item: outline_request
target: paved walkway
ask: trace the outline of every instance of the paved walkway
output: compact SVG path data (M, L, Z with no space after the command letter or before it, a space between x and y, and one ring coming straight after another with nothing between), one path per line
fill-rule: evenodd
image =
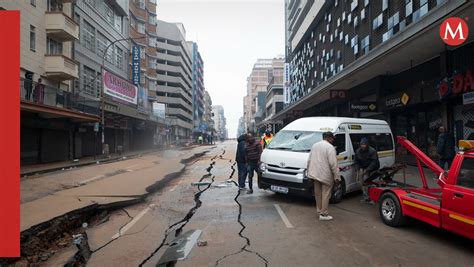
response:
M185 169L185 165L180 161L192 158L209 150L209 147L201 146L203 147L195 147L189 150L173 151L165 151L162 156L154 155L154 160L155 164L145 167L119 173L108 177L106 176L101 179L93 180L83 185L80 184L76 187L55 192L39 198L21 204L21 232L47 221L73 211L95 205L109 205L114 203L127 202L135 202L143 198L153 190L152 186L167 178L170 174L177 173ZM22 187L31 180L36 180L39 184L44 184L48 178L48 176L22 180ZM73 175L74 172L81 173L80 169L60 173L64 176ZM30 186L30 190L35 190L35 186Z

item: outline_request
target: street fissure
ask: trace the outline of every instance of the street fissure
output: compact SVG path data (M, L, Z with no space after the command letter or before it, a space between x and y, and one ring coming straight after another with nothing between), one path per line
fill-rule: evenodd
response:
M244 239L246 243L239 251L229 254L226 255L222 257L215 262L215 266L218 266L221 261L230 257L241 253L244 252L250 253L255 255L259 258L264 262L265 266L268 266L268 260L259 253L248 248L251 246L251 242L249 237L248 237L243 234L244 230L248 227L242 222L242 215L243 209L242 205L239 201L238 199L242 191L238 190L236 195L234 199L238 206L238 214L237 221L241 226L241 228L238 234L240 238ZM229 177L229 181L234 176L235 170L234 165L235 167L236 163L235 161L231 166L232 171L230 176ZM231 182L236 185L237 189L238 188L238 184L234 181Z
M142 266L158 253L163 246L168 245L166 241L173 228L180 225L175 231L175 237L178 237L181 233L183 229L201 206L202 202L200 199L201 195L211 187L214 181L215 176L213 176L211 171L216 163L215 159L216 161L217 155L211 158L211 162L207 168L206 167L207 174L204 174L199 180L201 183L203 180L212 176L212 177L211 183L207 185L202 191L198 185L198 192L194 194L194 200L195 204L186 214L183 219L170 225L166 230L162 240L159 246L146 258L138 266ZM223 150L222 157L225 153L225 150Z

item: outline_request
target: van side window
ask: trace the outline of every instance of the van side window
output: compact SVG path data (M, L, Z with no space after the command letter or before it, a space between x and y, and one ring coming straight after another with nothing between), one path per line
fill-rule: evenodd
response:
M390 133L381 133L359 134L351 133L350 136L354 151L356 151L362 138L367 138L369 141L369 145L371 146L378 151L380 151L393 150L394 148L392 136Z
M468 188L474 189L474 158L464 158L457 178L457 185L460 186Z
M335 136L335 140L334 145L336 149L336 153L339 154L346 151L346 139L345 134L336 134Z

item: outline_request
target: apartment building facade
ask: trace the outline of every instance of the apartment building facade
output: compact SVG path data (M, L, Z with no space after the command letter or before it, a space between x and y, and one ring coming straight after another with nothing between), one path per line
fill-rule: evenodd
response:
M214 121L215 134L215 138L219 140L223 140L227 139L226 117L225 116L224 107L220 105L213 105L212 107L212 111L214 115L213 119Z
M156 30L157 36L157 54L158 58L156 66L156 70L158 81L155 93L157 102L166 104L166 116L172 118L172 129L171 138L187 139L192 137L193 123L193 69L192 52L186 42L186 36L184 26L181 24L173 23L157 20L157 26Z
M455 134L457 140L468 137L473 134L474 129L469 122L474 120L474 108L469 102L463 101L463 95L474 89L468 84L454 81L470 80L472 76L474 45L472 35L463 44L455 47L447 46L440 38L440 25L448 17L468 18L466 22L472 30L474 21L468 17L474 13L473 2L460 0L409 0L401 1L385 0L379 1L367 0L308 2L308 7L300 10L300 24L290 21L286 24L296 25L288 30L288 61L291 65L291 104L274 117L283 120L287 123L301 116L351 116L383 119L389 122L395 135L405 135L431 156L436 157L437 130L442 124ZM306 7L303 1L288 1L287 6L287 13L292 13L296 7Z
M0 9L15 10L20 10L21 14L20 53L20 89L21 100L20 104L21 112L21 159L21 164L42 163L73 159L75 150L74 141L78 134L84 126L99 121L99 109L98 102L92 101L85 107L86 100L75 93L73 81L79 78L79 65L73 58L73 44L79 37L80 25L73 20L73 5L67 1L49 1L1 1Z
M265 103L259 105L263 108L259 113L257 108L258 104L258 93L261 92L261 99L265 97L269 83L274 75L281 76L283 75L283 68L285 59L282 57L271 59L258 59L254 65L251 73L247 79L247 94L244 98L244 108L245 128L251 131L255 131L260 121L264 119L265 107Z
M188 42L189 49L192 51L192 76L193 116L193 137L195 138L199 135L206 132L208 130L208 126L203 119L204 115L204 94L205 90L204 81L204 63L198 48L198 44L194 42Z

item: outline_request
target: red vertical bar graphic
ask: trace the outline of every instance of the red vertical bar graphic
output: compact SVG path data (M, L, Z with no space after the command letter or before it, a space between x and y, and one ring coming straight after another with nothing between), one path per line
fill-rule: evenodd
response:
M20 188L20 177L19 173L20 163L20 157L19 153L20 147L20 107L20 95L19 91L20 85L19 79L20 75L20 56L19 52L20 46L20 11L0 11L0 79L1 83L0 88L3 100L0 106L0 115L2 120L0 128L0 153L1 151L0 164L0 257L16 257L20 256Z

